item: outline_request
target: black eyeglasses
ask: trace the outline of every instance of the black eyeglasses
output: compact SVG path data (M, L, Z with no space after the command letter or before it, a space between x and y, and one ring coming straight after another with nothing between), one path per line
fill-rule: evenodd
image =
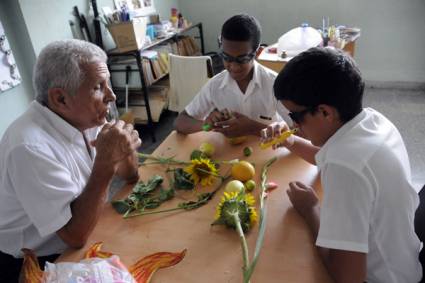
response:
M298 124L302 122L304 118L304 116L308 113L312 113L316 110L317 106L311 106L301 111L297 111L289 112L288 115L293 121L293 122Z
M236 62L234 63L242 64L246 64L250 62L255 56L256 52L255 51L251 53L242 55L235 57L231 56L222 51L220 51L219 54L220 57L225 61L229 63Z

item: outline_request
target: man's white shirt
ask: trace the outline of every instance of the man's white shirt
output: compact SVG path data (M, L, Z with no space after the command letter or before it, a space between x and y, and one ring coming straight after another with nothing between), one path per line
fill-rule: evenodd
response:
M11 125L5 133L0 143L0 250L16 257L22 256L20 249L23 247L33 249L39 257L61 252L66 248L66 244L57 236L56 231L60 230L71 218L71 202L80 195L86 185L92 169L95 152L94 148L87 149L83 134L56 114L34 100L27 111ZM96 138L99 128L95 127L84 132L88 141ZM88 151L91 150L91 157Z

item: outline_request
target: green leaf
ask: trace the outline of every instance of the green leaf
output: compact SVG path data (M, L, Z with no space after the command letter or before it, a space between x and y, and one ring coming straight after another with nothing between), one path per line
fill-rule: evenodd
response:
M150 179L148 180L147 184L145 184L141 181L137 183L133 189L133 192L136 193L141 194L145 194L151 191L152 191L159 185L163 182L163 177L159 175L155 175Z
M172 188L168 190L162 189L160 190L159 195L159 200L162 202L169 200L173 198L175 194L175 190Z
M115 200L117 201L112 201L111 203L113 207L119 214L123 214L127 212L131 207L127 202L126 200Z
M191 190L194 188L194 184L190 177L192 177L190 175L181 168L179 168L174 171L174 188L178 189L187 190Z
M198 208L206 204L210 200L211 200L215 193L216 192L206 192L208 193L203 193L199 195L198 196L198 200L196 201L191 201L180 203L179 202L178 207L186 210L190 210Z
M156 208L160 206L161 202L160 202L156 200L151 200L151 201L145 204L145 208L150 209Z
M207 157L203 152L197 149L196 149L194 150L193 150L190 156L190 158L191 160L205 158Z

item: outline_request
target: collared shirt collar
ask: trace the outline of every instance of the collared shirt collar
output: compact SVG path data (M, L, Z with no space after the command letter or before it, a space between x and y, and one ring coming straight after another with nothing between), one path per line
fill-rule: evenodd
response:
M316 164L319 168L322 166L325 161L327 151L328 151L329 147L340 139L349 131L363 119L364 119L367 114L364 108L361 112L352 119L346 123L335 132L325 143L317 153L315 156Z
M77 129L71 125L61 117L47 107L42 105L38 101L34 101L30 104L46 118L57 131L59 133L67 140L71 143L81 143L81 140L84 144L84 139L82 133Z
M258 62L254 59L253 66L253 73L252 82L260 88L262 87L261 76L260 78ZM219 87L221 89L225 88L224 87L229 85L233 83L234 84L236 84L236 81L232 78L227 70L226 69L226 73Z

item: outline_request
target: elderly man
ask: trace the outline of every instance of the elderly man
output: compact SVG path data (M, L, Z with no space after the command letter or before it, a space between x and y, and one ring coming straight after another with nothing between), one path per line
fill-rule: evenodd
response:
M93 44L77 40L66 40L51 43L42 50L34 68L33 81L36 97L25 113L10 125L0 143L0 277L2 282L14 281L22 263L21 248L33 249L41 261L52 260L67 247L79 248L83 246L96 224L105 202L108 187L113 176L117 175L131 182L137 181L138 177L136 149L141 145L141 140L131 124L126 124L122 121L106 123L109 102L115 102L115 96L108 83L110 75L107 68L105 52Z

